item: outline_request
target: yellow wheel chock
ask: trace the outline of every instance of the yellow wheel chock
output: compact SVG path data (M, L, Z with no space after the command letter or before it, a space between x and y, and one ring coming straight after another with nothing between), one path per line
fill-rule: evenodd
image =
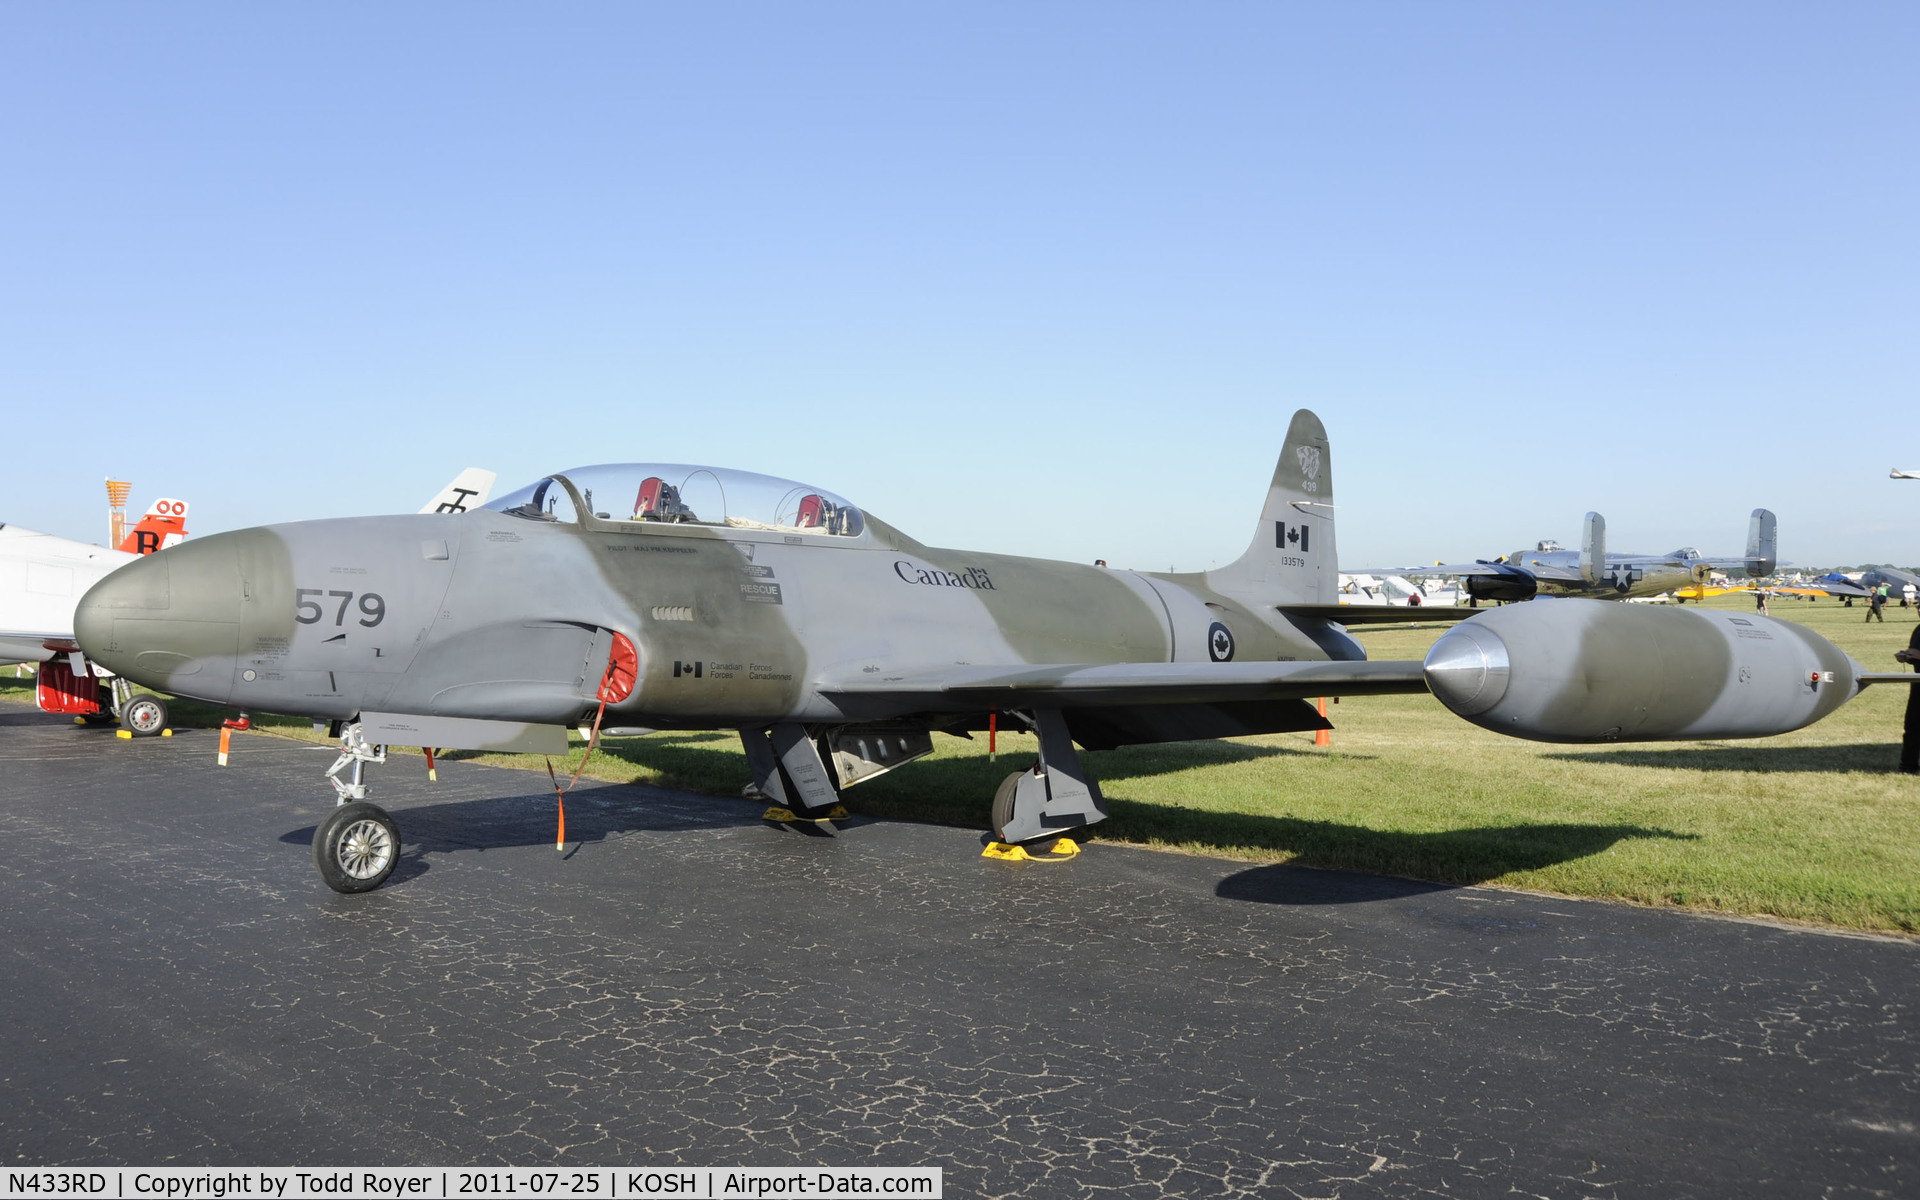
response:
M982 857L1004 861L1056 862L1070 859L1081 853L1078 845L1072 838L1060 837L1050 843L1012 844L990 840L982 853Z
M811 821L817 823L846 819L851 815L848 809L842 805L835 805L820 817L809 818L801 817L788 808L780 806L769 807L763 814L763 820L785 823L790 823Z

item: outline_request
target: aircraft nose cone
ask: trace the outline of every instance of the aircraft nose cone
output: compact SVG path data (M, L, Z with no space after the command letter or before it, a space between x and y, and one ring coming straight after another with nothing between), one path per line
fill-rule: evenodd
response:
M1435 642L1424 661L1424 674L1430 690L1449 710L1466 718L1493 708L1505 694L1509 679L1510 665L1506 644L1493 631L1469 621L1455 627Z
M243 601L243 584L233 547L216 536L143 557L111 573L90 589L77 604L74 618L76 639L90 659L142 686L223 701L230 689Z

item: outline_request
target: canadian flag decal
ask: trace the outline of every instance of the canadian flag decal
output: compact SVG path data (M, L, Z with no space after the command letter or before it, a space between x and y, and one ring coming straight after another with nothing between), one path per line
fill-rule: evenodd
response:
M1309 552L1309 528L1303 523L1297 526L1291 526L1281 522L1276 522L1276 548L1282 549L1295 548L1302 553Z

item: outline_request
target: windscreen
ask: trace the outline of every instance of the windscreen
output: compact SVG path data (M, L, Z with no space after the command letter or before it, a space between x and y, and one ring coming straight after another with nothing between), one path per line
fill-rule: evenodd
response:
M599 519L628 522L685 524L857 538L865 528L859 509L832 492L789 480L749 472L681 464L603 464L569 469L560 473L579 490L589 510ZM530 519L566 522L577 520L565 489L552 476L488 503L484 508Z

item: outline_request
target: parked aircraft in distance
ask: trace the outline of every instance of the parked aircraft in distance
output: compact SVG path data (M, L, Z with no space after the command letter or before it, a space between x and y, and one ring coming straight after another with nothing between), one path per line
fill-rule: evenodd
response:
M1400 574L1409 579L1458 578L1472 606L1483 600L1508 602L1528 600L1539 594L1604 599L1628 599L1659 595L1690 584L1705 584L1712 572L1738 568L1758 579L1776 570L1776 522L1773 512L1758 508L1751 513L1746 555L1741 558L1706 558L1690 547L1656 555L1607 553L1604 517L1592 512L1586 513L1581 549L1568 551L1555 542L1541 541L1533 552L1518 551L1502 558L1463 564L1368 570L1372 574Z
M1890 599L1895 602L1904 600L1911 602L1920 596L1920 575L1890 566L1868 568L1861 576L1860 583L1870 589L1884 585L1888 587Z
M1463 602L1466 594L1456 587L1442 587L1437 584L1422 586L1399 575L1377 575L1343 572L1339 576L1340 603L1348 605L1421 607L1426 606L1451 607Z
M933 734L1019 724L1038 734L1038 763L1007 775L993 797L991 825L999 842L1071 847L1060 835L1106 817L1105 802L1075 749L1327 728L1309 698L1432 691L1463 717L1517 736L1569 741L1754 736L1800 727L1839 706L1870 679L1838 648L1790 623L1695 610L1647 610L1562 600L1485 612L1442 637L1426 661L1369 662L1346 624L1433 618L1449 611L1339 605L1330 447L1318 417L1295 413L1244 555L1214 571L1158 574L926 546L828 490L758 474L686 465L618 464L567 469L471 512L304 522L204 536L112 574L84 597L75 620L86 653L143 684L216 704L338 721L341 751L329 772L339 804L314 832L314 863L330 888L365 892L387 879L401 848L396 822L366 799L365 766L384 761L386 743L563 754L570 725L738 730L754 787L801 818L831 814L842 790L931 753ZM1001 512L1000 519L1043 520L1045 514Z
M1872 590L1859 579L1837 570L1809 578L1792 578L1768 585L1763 589L1771 595L1800 596L1814 599L1824 595L1849 601L1869 596Z

